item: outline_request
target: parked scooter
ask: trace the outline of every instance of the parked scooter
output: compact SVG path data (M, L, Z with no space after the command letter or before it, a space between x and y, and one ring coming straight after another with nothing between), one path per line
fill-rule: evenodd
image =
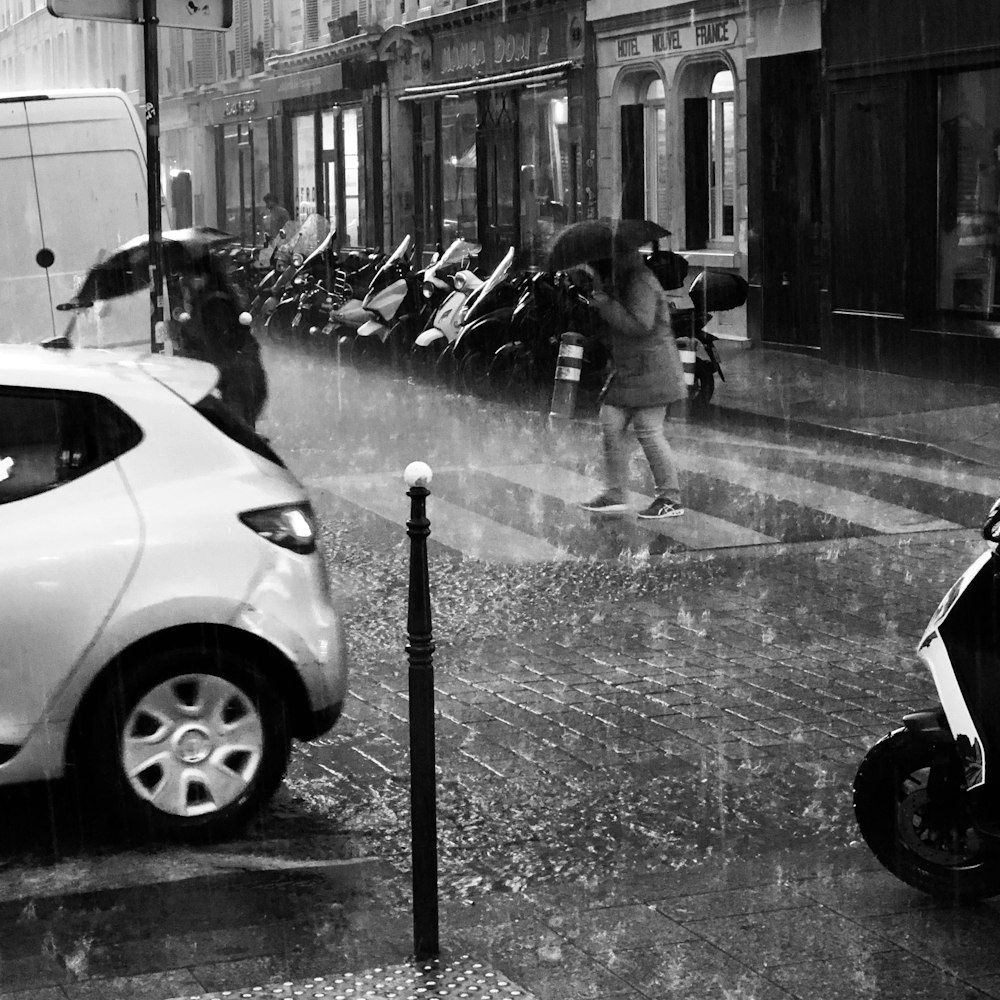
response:
M716 313L738 308L747 301L748 284L740 275L703 268L689 285L685 287L689 264L682 255L655 247L646 262L665 290L670 301L672 329L679 349L693 356L693 370L689 375L689 398L696 407L707 406L715 391L715 375L725 382L719 352L716 345L719 338L705 330Z
M492 353L487 375L490 390L505 399L522 399L542 384L550 390L557 366L562 334L568 331L578 332L584 339L580 386L584 388L599 388L604 381L607 352L596 336L596 314L584 290L574 281L575 271L558 273L540 272L531 276L512 314L506 331L494 327L492 341L481 341L482 350ZM496 333L502 341L496 345Z
M879 861L898 878L924 892L963 903L1000 894L1000 773L1000 719L1000 535L1000 499L991 509L982 531L990 549L978 557L949 590L930 619L916 651L932 676L941 704L903 717L903 726L886 736L867 753L854 779L854 809L861 834Z
M450 276L444 273L444 264L434 267L425 286L425 294L436 299L438 304L430 321L416 337L411 352L412 365L418 370L437 371L442 356L458 338L465 316L466 307L484 284L484 280L470 267L462 268ZM457 239L448 250L449 255L456 246L473 248L477 256L481 246Z
M356 365L368 365L382 360L385 336L393 319L408 295L413 279L411 264L412 237L407 234L390 256L383 262L372 278L367 290L360 303L361 313L350 312L352 323L355 315L364 317L355 329L351 355ZM350 337L349 330L341 336L345 336Z
M518 275L519 280L510 280L516 250L511 247L482 284L471 293L460 307L454 321L458 328L458 335L444 350L438 362L438 368L444 381L457 384L462 391L473 392L486 387L490 363L496 346L508 339L510 321L519 300L526 276Z
M263 310L267 316L266 324L270 332L279 336L297 331L302 325L301 301L305 294L312 291L324 281L328 282L337 265L337 255L334 246L336 231L330 229L315 248L303 258L297 254L292 258L299 263L290 267L275 281L270 290L270 294L264 303Z

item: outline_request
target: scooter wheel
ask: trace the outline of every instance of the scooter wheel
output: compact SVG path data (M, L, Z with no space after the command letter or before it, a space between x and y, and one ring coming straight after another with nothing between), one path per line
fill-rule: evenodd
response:
M467 351L458 363L458 387L461 392L485 397L490 395L492 387L489 379L490 369L490 358L477 350Z
M1000 859L978 835L967 811L960 804L948 808L932 799L928 791L928 781L935 748L901 728L885 737L870 750L859 767L854 783L854 810L861 834L879 861L900 880L928 894L962 904L1000 894Z

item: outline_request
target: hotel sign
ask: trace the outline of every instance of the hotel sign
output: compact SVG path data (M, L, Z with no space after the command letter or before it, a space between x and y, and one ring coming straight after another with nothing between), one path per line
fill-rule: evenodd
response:
M612 38L609 43L614 46L614 58L620 62L643 58L657 57L728 46L737 42L738 24L735 19L725 18L685 24Z

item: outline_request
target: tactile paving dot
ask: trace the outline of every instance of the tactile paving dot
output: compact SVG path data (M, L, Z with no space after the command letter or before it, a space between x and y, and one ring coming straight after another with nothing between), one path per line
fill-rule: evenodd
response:
M303 997L309 1000L431 1000L477 1000L488 997L492 1000L535 1000L534 996L481 963L472 961L468 955L448 963L432 962L418 965L404 964L329 977L318 976L296 983L290 981L249 987L242 991L224 991L189 997L180 1000L223 1000L230 997L242 1000L261 1000L265 997L281 1000Z

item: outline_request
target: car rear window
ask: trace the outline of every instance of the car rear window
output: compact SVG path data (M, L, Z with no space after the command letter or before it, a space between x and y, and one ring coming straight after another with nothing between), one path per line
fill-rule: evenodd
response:
M142 438L142 431L127 415L105 398L85 392L3 386L0 390L0 504L17 500L50 490L72 481L104 465L135 446Z
M232 440L258 455L283 468L285 464L270 446L266 439L260 435L248 424L233 413L220 398L213 394L207 396L194 405L194 409L222 433Z

